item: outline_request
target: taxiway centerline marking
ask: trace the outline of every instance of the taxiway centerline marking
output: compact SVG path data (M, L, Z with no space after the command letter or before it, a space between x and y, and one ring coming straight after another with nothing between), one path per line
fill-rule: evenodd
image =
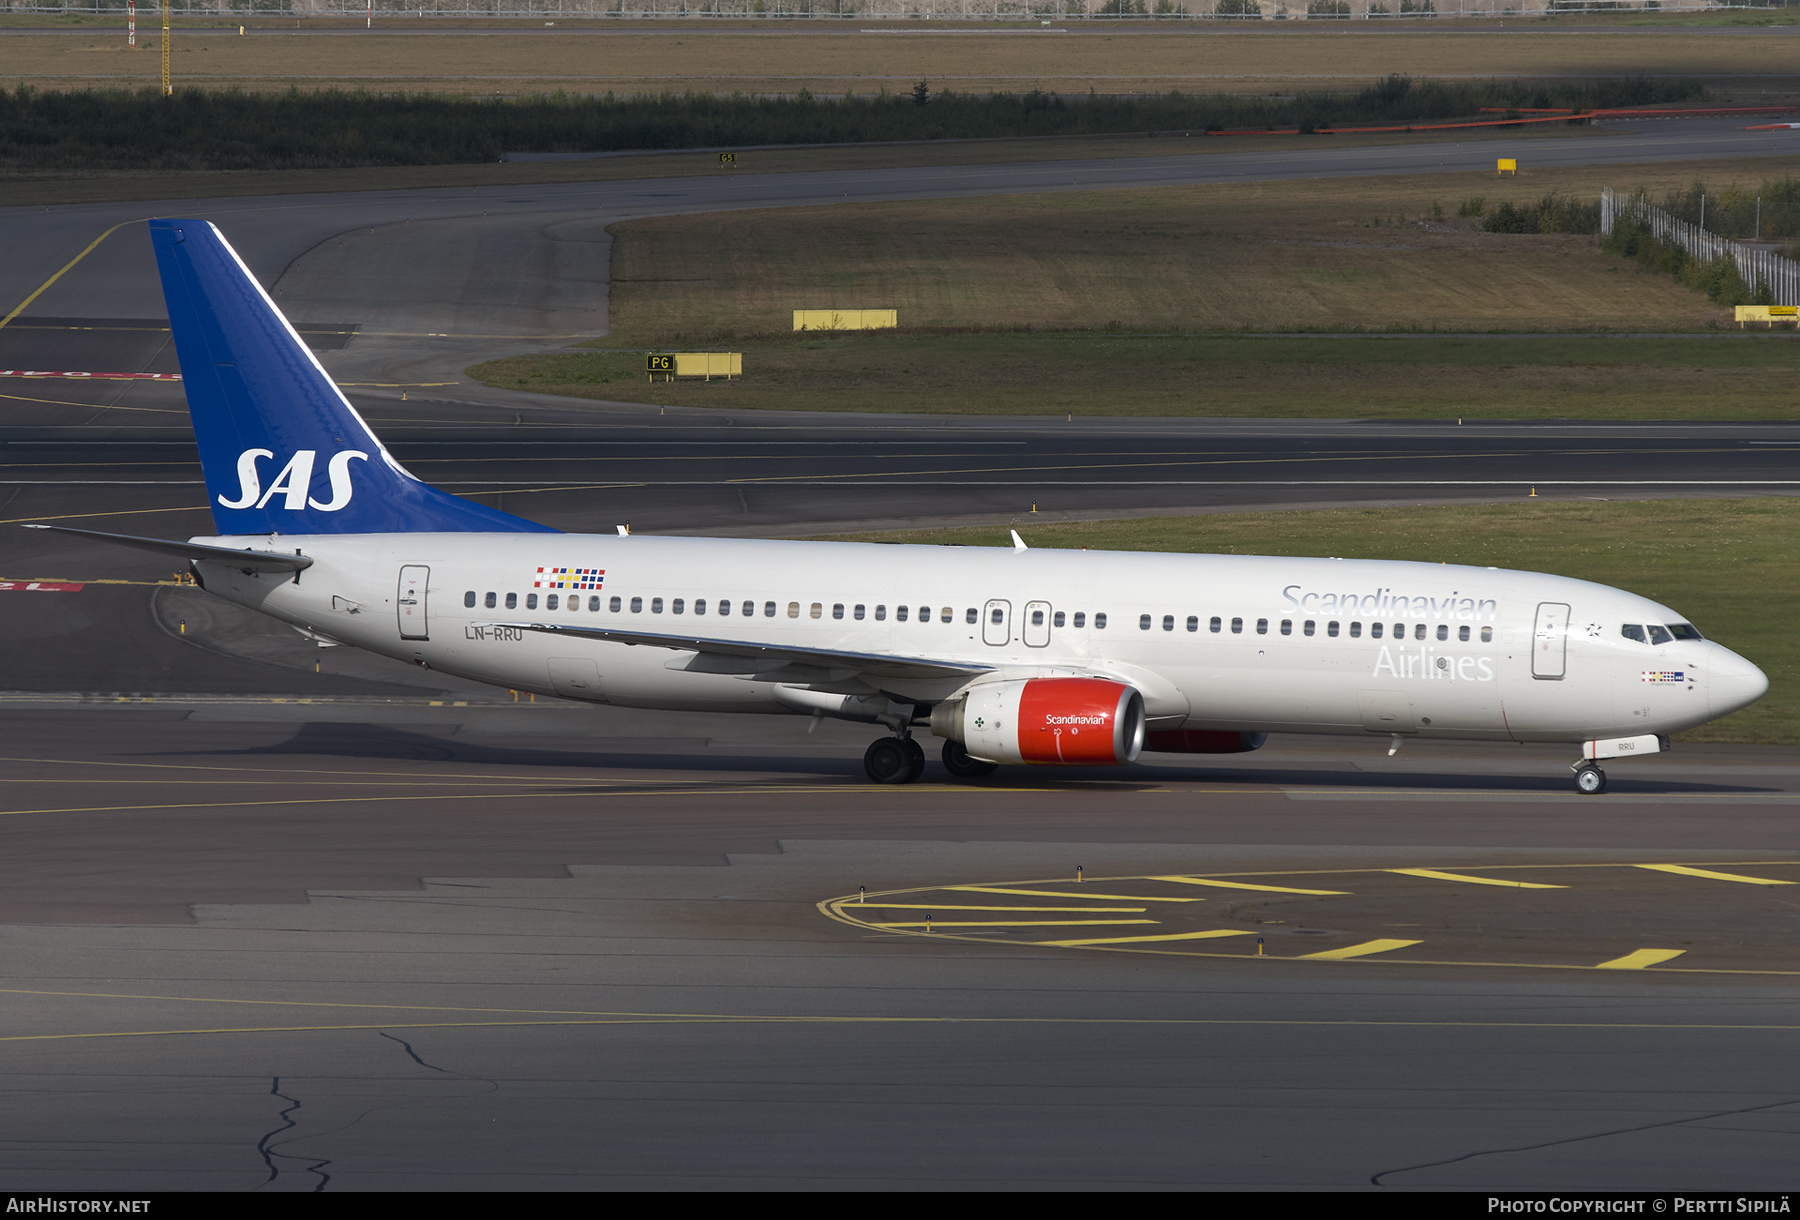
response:
M978 911L1006 911L1026 913L1142 913L1147 908L1139 907L1039 907L1029 906L937 904L929 903L863 902L853 900L840 906L845 910L861 908L878 909Z
M1340 1030L1352 1028L1387 1029L1555 1029L1571 1031L1674 1030L1697 1032L1800 1032L1800 1025L1700 1023L1455 1022L1446 1021L1246 1019L861 1016L718 1014L620 1014L582 1019L362 1023L358 1024L160 1029L16 1035L0 1035L0 1042L12 1042L228 1034L328 1032L405 1029L598 1027L635 1024L894 1025L1044 1025L1196 1028L1219 1027L1286 1027Z
M884 929L899 928L956 928L1049 927L1073 927L1135 925L1154 925L1159 921L1147 919L1097 919L1091 920L984 921L902 921L888 922L856 921L868 927Z
M0 328L4 328L59 279L76 265L116 230L134 221L122 221L107 229L91 242L65 265L51 276L0 321Z
M153 413L169 413L187 415L187 411L170 408L153 408L126 406L118 404L76 402L65 400L50 400L27 396L6 394L0 394L0 399L63 406L81 407L87 409L122 410Z
M1088 939L1033 942L1042 945L1060 947L1079 947L1209 939L1253 935L1249 930L1216 929L1193 932L1132 937Z
M1042 890L972 885L954 885L936 888L949 891L987 893L1069 899L1091 898L1096 900L1176 902L1180 903L1206 901L1203 899L1175 897L1163 897L1136 895L1124 895L1097 893L1091 895Z

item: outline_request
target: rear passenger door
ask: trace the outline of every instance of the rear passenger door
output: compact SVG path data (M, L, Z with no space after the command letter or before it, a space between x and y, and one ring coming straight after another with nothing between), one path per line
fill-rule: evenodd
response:
M400 569L397 593L397 615L400 639L428 640L427 602L429 567L408 565Z

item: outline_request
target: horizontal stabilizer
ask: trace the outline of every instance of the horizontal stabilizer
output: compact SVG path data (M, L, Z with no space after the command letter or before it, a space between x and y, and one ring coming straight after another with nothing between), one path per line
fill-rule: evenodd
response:
M169 540L153 539L57 526L33 524L23 528L49 530L118 544L136 549L160 553L189 560L203 559L227 562L247 570L297 572L312 566L315 560L304 555L262 551L247 547L241 549Z
M900 678L967 678L992 669L980 664L886 654L874 654L592 627L532 622L496 622L477 626L504 627L555 635L752 659L766 664L772 669L784 664L808 665L832 669L850 669L865 675Z

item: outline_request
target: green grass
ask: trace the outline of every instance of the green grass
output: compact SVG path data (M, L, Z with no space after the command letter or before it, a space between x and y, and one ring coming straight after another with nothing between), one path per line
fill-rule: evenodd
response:
M1789 419L1797 410L1790 388L1800 350L1791 333L1725 340L1732 313L1681 283L1602 249L1593 235L1488 233L1463 202L1479 194L1485 211L1557 197L1592 201L1604 183L1662 193L1687 187L1701 166L1679 164L1533 171L1518 180L1482 174L1250 183L746 211L650 218L613 225L611 335L580 350L480 364L469 375L499 387L678 406L980 414L1420 418ZM742 350L746 376L735 382L648 383L640 350ZM878 334L794 335L793 308L897 308L902 330ZM1718 189L1769 178L1769 162L1753 159L1703 166ZM1266 333L1434 334L1430 339L1331 342L1248 338ZM1713 340L1624 339L1631 333L1713 335ZM1510 337L1456 340L1458 332Z
M1800 369L1800 342L1790 335L1667 339L1592 337L1257 338L1134 335L1124 333L866 334L797 337L732 344L744 353L745 377L728 382L649 382L639 352L597 351L501 359L470 368L469 375L497 387L600 399L712 407L956 414L1388 418L1792 419L1800 410L1791 389Z
M1539 201L1546 192L1597 200L1602 184L1650 186L1645 167L1545 171L1516 181L1483 174L1241 183L718 212L626 221L612 226L612 339L621 346L732 342L791 333L792 309L895 308L903 328L940 329L1181 332L1359 330L1694 332L1720 325L1730 314L1677 283L1600 252L1593 235L1484 233L1480 220L1454 215L1465 195L1481 194L1488 208ZM1694 176L1671 167L1653 177L1683 185Z
M1588 502L1531 501L1501 505L1358 509L1117 520L1067 524L1033 524L1028 516L1015 524L1032 547L1373 558L1468 564L1557 573L1627 589L1677 609L1708 636L1756 662L1771 678L1770 694L1748 709L1680 736L1686 741L1800 744L1800 643L1792 610L1800 591L1800 499L1769 498L1724 501ZM1010 546L1005 527L857 535L855 540Z

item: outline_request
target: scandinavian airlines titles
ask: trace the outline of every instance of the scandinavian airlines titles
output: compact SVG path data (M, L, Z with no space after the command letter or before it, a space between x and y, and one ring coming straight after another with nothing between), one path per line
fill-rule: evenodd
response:
M1447 597L1413 596L1396 593L1391 588L1381 587L1370 593L1301 593L1302 585L1294 584L1282 589L1283 597L1297 613L1395 615L1419 618L1494 621L1497 617L1497 600L1460 596L1458 591L1452 589Z

